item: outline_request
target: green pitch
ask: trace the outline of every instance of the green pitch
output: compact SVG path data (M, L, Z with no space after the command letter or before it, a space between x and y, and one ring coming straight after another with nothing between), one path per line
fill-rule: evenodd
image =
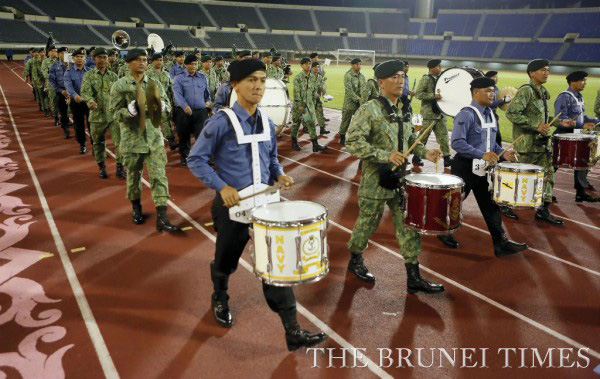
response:
M327 93L334 97L333 101L324 103L325 107L337 109L341 109L343 102L344 95L343 78L346 71L349 70L349 65L337 66L324 67L327 79L326 83L327 87ZM554 114L554 102L558 94L567 89L567 84L565 78L566 74L551 74L548 81L545 85L551 94L551 98L549 104L552 114ZM594 117L593 110L597 92L600 87L600 78L594 77L588 77L587 86L583 92L586 105L586 114L590 117ZM499 73L499 88L507 87L511 86L517 88L529 81L526 72L504 71ZM503 110L498 110L502 135L504 140L508 141L512 141L512 126L504 116ZM410 85L412 90L416 78L417 82L427 71L426 67L422 66L411 66L408 75L410 79ZM300 72L301 68L298 64L293 64L292 69L293 75L289 82L290 94L293 94L293 76ZM373 77L373 71L371 67L363 66L361 72L368 79ZM420 101L415 98L412 103L414 113L418 113L420 109ZM447 123L450 129L452 128L452 118L448 117Z

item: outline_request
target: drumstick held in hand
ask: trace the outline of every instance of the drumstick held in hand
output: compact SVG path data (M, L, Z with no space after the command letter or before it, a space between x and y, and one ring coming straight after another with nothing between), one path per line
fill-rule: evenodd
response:
M524 138L525 135L522 135L518 137L510 144L498 154L498 159L500 159L504 153L512 148L517 142L523 138ZM491 165L488 163L487 162L484 168L485 169L493 165Z
M245 196L247 197L240 198L240 202L256 196L266 193L271 192L275 192L280 189L285 187L290 188L294 185L301 183L307 180L309 178L302 178L295 181L288 186L277 184L270 186L269 186L263 190L260 191L251 195Z
M426 134L428 134L438 120L434 120L424 131L420 133L420 134L415 141L409 148L406 152L402 153L406 160L406 158L417 145ZM396 171L399 166L394 166L391 171Z

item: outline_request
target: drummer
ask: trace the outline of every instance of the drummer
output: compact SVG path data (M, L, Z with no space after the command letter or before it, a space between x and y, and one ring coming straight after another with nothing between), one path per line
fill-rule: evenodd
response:
M211 298L211 305L216 322L221 326L228 328L233 325L233 318L228 305L228 277L236 271L240 257L249 239L249 224L230 220L229 208L240 204L239 191L252 185L254 176L251 149L250 144L238 144L240 136L225 112L217 112L206 124L203 131L193 147L188 160L188 166L194 175L205 184L217 192L211 210L215 229L217 233L215 257L210 266L214 292ZM239 131L247 137L257 136L263 133L262 112L256 108L264 93L266 76L264 63L257 59L247 59L233 62L229 67L231 84L237 95L237 100L232 109L241 127ZM321 332L313 334L299 328L296 316L296 301L292 287L276 287L263 283L263 292L268 305L273 311L278 313L284 326L287 345L290 351L303 347L312 346L322 342L327 336ZM273 178L277 178L277 183L284 187L290 187L294 179L285 175L277 157L277 142L274 122L268 118L271 138L258 143L260 181L266 184ZM216 172L210 167L209 161L213 156L216 163Z
M559 119L564 120L574 120L575 124L572 128L559 126L556 130L554 134L569 133L576 133L582 130L593 130L595 124L599 122L599 119L592 119L585 115L585 108L584 99L581 93L586 86L588 74L584 71L576 71L567 75L566 78L569 88L559 94L554 104L555 115L560 114ZM588 188L587 175L590 170L574 170L574 187L576 190L575 202L580 203L585 201L590 202L599 202L600 198L591 196L584 191Z
M508 240L502 225L501 215L499 206L493 202L488 183L486 170L482 168L485 164L492 165L497 163L499 159L513 160L516 155L515 151L509 150L499 156L503 148L497 143L496 138L498 127L491 108L495 95L494 91L495 83L493 79L486 77L474 79L471 83L471 89L472 101L470 105L462 109L454 119L454 126L451 138L451 146L456 152L451 168L451 173L462 178L465 183L465 199L472 190L492 238L495 257L501 257L517 253L528 248L527 244L521 244Z
M404 226L404 219L400 191L388 189L381 186L379 180L379 171L389 163L398 166L405 166L406 157L399 151L399 136L401 136L402 151L406 151L416 138L409 124L404 125L399 107L404 84L403 61L392 60L380 64L375 71L381 95L377 98L370 100L359 108L351 120L346 141L346 147L349 152L361 160L363 172L358 192L359 214L348 245L351 255L348 268L357 278L370 283L375 282L375 278L364 264L363 253L371 236L379 226L386 204L392 212L396 237L400 246L400 251L404 259L407 273L407 285L409 293L423 292L428 293L438 293L445 290L441 284L432 284L420 275L418 259L421 248L420 235ZM431 161L437 161L442 153L438 150L428 150L420 143L414 148L414 153Z

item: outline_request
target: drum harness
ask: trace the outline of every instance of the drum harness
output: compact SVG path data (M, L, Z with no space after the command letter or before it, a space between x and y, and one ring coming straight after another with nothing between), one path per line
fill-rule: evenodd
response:
M539 91L532 85L528 83L521 86L519 90L524 87L530 87L533 91L537 99L542 100L544 107L544 123L548 122L549 118L549 113L547 101L550 97L548 93L543 94ZM537 134L536 137L537 140L542 140L546 148L546 152L550 152L550 150L547 142L548 142L551 136L544 136L540 134Z

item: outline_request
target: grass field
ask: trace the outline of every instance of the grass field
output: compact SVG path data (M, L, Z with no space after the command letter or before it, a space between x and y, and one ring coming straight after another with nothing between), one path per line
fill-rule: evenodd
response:
M328 93L334 97L334 101L324 103L325 107L341 109L344 97L343 78L345 73L349 68L348 64L345 66L333 66L325 68L327 80L327 87ZM545 86L549 90L551 97L549 104L552 114L554 114L554 102L558 94L568 88L565 78L565 74L551 74L548 81ZM597 92L600 88L600 78L596 77L588 77L587 87L583 92L586 105L586 114L590 117L594 117L593 110ZM529 81L526 72L504 71L499 74L499 88L511 86L517 88ZM498 110L500 118L500 124L503 140L512 141L512 124L505 118L503 110ZM415 79L419 80L427 71L427 68L423 66L411 66L409 74L411 90ZM293 75L289 85L291 95L293 86L293 76L299 73L301 69L299 65L295 64L292 69ZM363 67L361 72L368 79L373 77L373 71L371 67ZM413 107L413 112L418 113L420 109L420 101L415 98L412 103ZM448 117L447 122L450 130L452 127L452 118Z

